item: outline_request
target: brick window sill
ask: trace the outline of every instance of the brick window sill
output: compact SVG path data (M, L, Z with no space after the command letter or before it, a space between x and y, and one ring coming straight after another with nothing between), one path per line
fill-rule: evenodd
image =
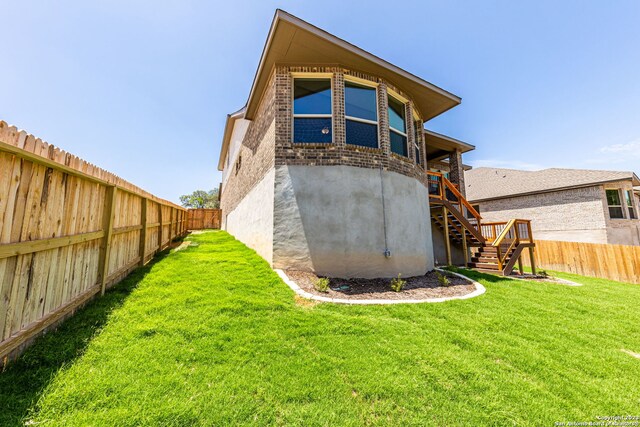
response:
M408 163L415 165L415 162L411 159L408 157L403 156L392 152L391 154L392 158Z
M336 143L297 143L295 142L291 145L295 148L319 148L336 147Z
M351 151L362 152L372 153L379 154L383 154L383 150L380 148L374 148L351 144L346 143L345 146L346 149Z

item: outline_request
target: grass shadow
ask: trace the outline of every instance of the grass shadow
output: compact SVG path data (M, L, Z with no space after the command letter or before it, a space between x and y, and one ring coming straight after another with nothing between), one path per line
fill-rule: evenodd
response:
M448 267L447 270L455 272L463 275L477 281L482 280L490 283L511 282L513 281L509 277L494 275L495 274L483 273L469 269L465 269L454 267Z
M7 364L0 374L0 426L23 426L30 409L35 404L46 387L55 376L58 371L71 364L82 355L91 341L100 331L107 321L111 312L123 305L127 298L153 266L169 254L169 248L161 253L148 264L135 270L121 282L107 291L104 296L95 298L53 330L37 338L27 350L16 360Z

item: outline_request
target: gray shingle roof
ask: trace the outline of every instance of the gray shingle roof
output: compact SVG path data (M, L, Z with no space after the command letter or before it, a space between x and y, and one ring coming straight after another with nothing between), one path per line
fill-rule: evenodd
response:
M551 168L537 171L530 171L496 168L480 167L465 172L465 183L467 200L474 201L505 197L522 194L542 192L558 189L587 186L605 182L632 179L635 185L640 184L634 172Z

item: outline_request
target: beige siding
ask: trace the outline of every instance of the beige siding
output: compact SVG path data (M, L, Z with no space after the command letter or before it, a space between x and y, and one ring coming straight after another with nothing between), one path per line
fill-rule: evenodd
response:
M640 245L640 220L631 220L626 206L622 207L626 219L610 219L608 213L608 208L606 202L606 189L620 189L624 191L633 189L631 181L622 181L620 182L605 184L602 189L603 204L606 212L606 223L607 243L623 245ZM636 197L636 215L639 215L638 203ZM624 194L621 193L623 206L625 203Z
M607 243L605 203L603 204L604 190L599 186L590 187L494 200L480 203L480 212L484 222L497 221L503 221L513 218L531 219L535 239L600 243Z
M632 189L631 181L621 181L602 185L580 188L480 202L480 208L483 221L503 221L513 218L531 219L534 239L594 243L603 243L627 245L640 245L640 220L632 220L628 218L628 210L624 207L625 219L610 219L607 205L605 189L617 189L628 190Z

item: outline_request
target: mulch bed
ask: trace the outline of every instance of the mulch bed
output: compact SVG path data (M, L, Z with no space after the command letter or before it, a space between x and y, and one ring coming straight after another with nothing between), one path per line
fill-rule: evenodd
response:
M403 300L414 299L427 299L467 295L476 290L475 285L470 281L450 274L446 274L450 282L450 286L442 286L439 282L435 271L429 272L423 276L418 276L403 278L406 282L404 289L400 292L391 291L390 285L391 279L381 278L374 279L354 278L349 279L339 278L329 278L330 282L328 292L319 292L313 287L320 277L313 273L295 270L285 270L286 275L302 289L312 294L332 298L360 300L375 299Z

